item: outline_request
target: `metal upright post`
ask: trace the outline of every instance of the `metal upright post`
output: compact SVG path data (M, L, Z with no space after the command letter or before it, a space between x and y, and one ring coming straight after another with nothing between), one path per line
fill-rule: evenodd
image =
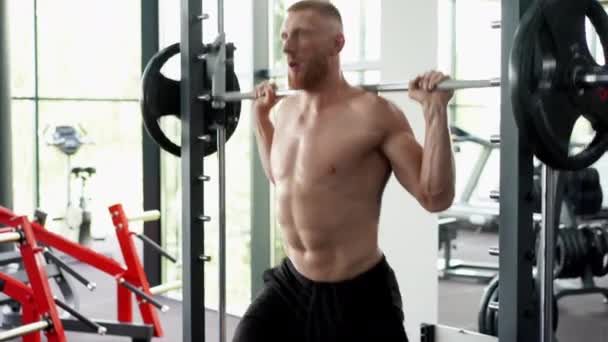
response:
M263 288L262 273L271 266L272 252L273 247L271 230L270 207L270 184L267 178L258 153L257 140L254 133L254 129L250 129L251 135L251 192L253 200L251 206L251 299L255 298ZM251 0L253 9L253 66L255 71L253 86L265 80L268 73L270 57L269 40L269 1L262 1ZM255 126L255 120L251 119L251 124Z
M513 38L521 17L534 0L516 0L514 1L502 1L501 37L502 45L501 113L500 204L499 242L500 250L500 277L499 340L511 342L526 342L538 340L538 326L536 322L532 273L535 237L532 220L533 196L533 172L532 153L524 132L519 131L514 120L509 83L509 59Z
M0 1L0 205L9 208L13 208L13 193L12 188L13 184L12 173L12 165L11 108L9 62L9 28L8 21L9 17L7 12L8 3L5 1ZM0 250L8 250L5 248L0 248ZM13 250L12 245L9 250Z
M204 263L207 259L204 253L204 223L211 219L204 213L204 164L203 160L204 150L204 141L209 141L211 137L204 135L204 103L197 100L198 96L203 93L203 89L208 88L204 75L205 69L204 62L197 57L203 54L202 0L181 0L181 119L182 135L181 144L182 180L182 225L183 233L182 237L183 255L183 342L205 342Z
M223 111L223 118L218 124L216 128L217 136L217 143L219 182L219 244L219 301L218 305L219 323L219 342L226 342L226 184L226 170L225 166L226 162L225 152L226 136L226 123L225 102L214 102L213 106ZM217 51L215 52L217 57L212 79L213 79L212 91L215 95L215 92L226 93L226 40L224 28L224 4L223 0L217 0L218 16L217 20L218 24L218 40L216 41L219 45Z
M225 122L217 126L217 135L219 179L219 306L218 310L219 318L219 342L226 342L226 170L225 166L226 162L225 152L226 138L226 129Z
M543 166L542 197L542 212L543 218L541 228L539 233L540 237L539 249L537 257L538 273L540 292L540 324L539 326L541 342L553 342L554 338L552 304L553 306L553 280L555 237L559 218L555 213L556 209L558 178L558 171L554 170L547 166Z
M144 126L142 129L142 139L143 193L143 200L144 210L161 209L161 172L160 168L161 162L160 148L150 137L147 133ZM147 0L141 2L141 51L142 73L148 62L159 49L159 0ZM153 250L150 246L144 244L143 251L144 269L151 286L157 285L162 282L162 261L160 255ZM144 223L144 235L160 245L162 245L161 222L164 219Z

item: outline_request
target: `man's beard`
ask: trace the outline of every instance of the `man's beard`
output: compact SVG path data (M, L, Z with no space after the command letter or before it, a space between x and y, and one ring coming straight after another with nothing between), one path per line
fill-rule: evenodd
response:
M307 63L305 68L301 69L300 72L293 74L288 72L288 84L291 89L301 89L306 90L315 88L327 74L329 69L329 62L322 56L318 56Z

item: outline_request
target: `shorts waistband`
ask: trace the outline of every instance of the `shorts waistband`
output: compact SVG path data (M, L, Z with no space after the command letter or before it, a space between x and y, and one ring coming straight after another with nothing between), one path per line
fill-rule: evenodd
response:
M386 279L387 273L392 273L392 269L388 263L385 256L382 254L382 258L373 266L369 269L349 279L333 282L321 282L312 280L300 273L290 259L286 257L283 262L283 268L294 276L302 286L309 288L315 286L341 287L343 286L348 287L366 284Z

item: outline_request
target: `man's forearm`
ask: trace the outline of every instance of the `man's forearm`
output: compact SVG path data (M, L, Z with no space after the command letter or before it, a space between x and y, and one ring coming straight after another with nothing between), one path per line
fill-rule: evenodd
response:
M274 127L269 117L267 114L255 113L255 132L258 148L259 153L262 165L268 178L272 183L272 179L270 167L270 154L274 132Z
M446 107L443 105L432 103L432 102L422 107L425 112L426 126L425 140L421 170L421 183L424 190L433 206L437 206L442 208L451 204L454 196L455 176L455 168L450 134L447 119Z

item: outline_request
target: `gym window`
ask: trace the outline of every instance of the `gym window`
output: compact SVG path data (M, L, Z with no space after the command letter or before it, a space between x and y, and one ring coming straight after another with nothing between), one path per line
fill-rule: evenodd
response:
M22 0L8 2L8 12L11 19L9 31L13 140L12 145L14 212L31 215L37 207L49 214L48 228L74 238L72 230L66 230L62 222L51 219L66 217L68 185L67 156L54 147L47 144L49 136L57 125L70 125L88 137L93 144L84 145L71 158L71 166L94 167L98 170L87 184L84 194L80 190L78 181L71 176L71 202L77 206L81 196L89 200L94 224L93 237L102 238L113 234L107 208L111 204L121 202L128 210L142 209L141 122L138 100L140 69L140 2L114 0L91 2ZM112 25L108 25L108 18L112 18ZM70 17L65 13L76 13Z

